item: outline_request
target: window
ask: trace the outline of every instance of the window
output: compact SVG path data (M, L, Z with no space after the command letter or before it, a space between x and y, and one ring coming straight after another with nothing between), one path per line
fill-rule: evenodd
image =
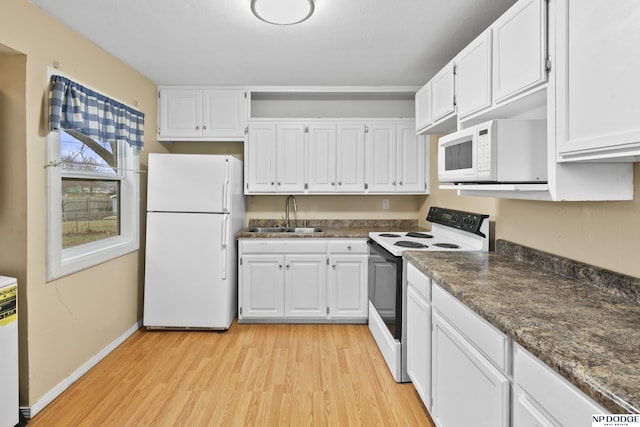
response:
M52 129L47 138L47 203L48 207L47 270L47 279L52 280L115 258L139 249L139 149L124 138L117 137L103 138L85 129L74 129L65 121L63 126L50 125ZM61 116L66 113L63 107Z

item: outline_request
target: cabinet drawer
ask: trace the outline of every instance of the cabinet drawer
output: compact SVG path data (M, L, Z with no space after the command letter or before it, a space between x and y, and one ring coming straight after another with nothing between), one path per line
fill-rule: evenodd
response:
M431 279L421 272L415 266L408 262L406 274L407 282L416 289L416 291L429 301L431 300Z
M272 239L241 239L239 242L239 250L241 254L256 253L292 253L296 254L305 253L326 253L327 245L326 240L314 239L285 239L276 238Z
M608 412L576 387L541 361L518 345L514 345L514 383L517 396L523 391L540 407L549 414L563 426L577 426L588 425L593 414L603 414Z
M368 250L367 241L363 239L346 239L344 240L332 240L328 241L328 250L330 254L337 253L346 253L367 254Z
M490 360L506 374L508 367L509 341L507 336L498 330L477 314L468 308L438 285L433 282L432 293L432 306L446 318L470 341Z

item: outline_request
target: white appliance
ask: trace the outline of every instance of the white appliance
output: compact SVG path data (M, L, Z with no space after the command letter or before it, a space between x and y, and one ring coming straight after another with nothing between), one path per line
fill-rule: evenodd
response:
M237 313L237 252L234 234L244 226L246 213L243 189L243 166L241 161L231 156L167 154L150 153L148 161L148 179L146 261L143 325L150 328L228 329Z
M407 251L489 251L490 233L488 215L436 207L431 207L426 219L432 223L431 232L395 231L371 232L369 236L369 303L369 328L396 382L409 382L407 367L406 334L407 336L406 320L407 288L402 254Z
M501 119L490 121L455 132L440 138L438 144L438 177L440 182L447 183L541 183L547 181L547 154L546 120L525 120Z
M13 427L19 423L19 404L18 341L17 296L17 281L13 278L0 276L0 427Z

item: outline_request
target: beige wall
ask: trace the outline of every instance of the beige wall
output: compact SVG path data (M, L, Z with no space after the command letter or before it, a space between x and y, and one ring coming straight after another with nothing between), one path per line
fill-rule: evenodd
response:
M21 55L15 56L0 48L0 156L0 274L19 277L20 370L21 405L31 405L141 319L142 252L137 252L49 283L45 279L46 204L45 181L45 102L47 86L47 68L58 62L60 71L74 79L141 110L146 113L146 147L140 159L144 170L148 151L166 151L155 139L157 102L156 85L44 13L26 0L5 0L0 3L0 43ZM145 183L143 179L142 197L144 201Z

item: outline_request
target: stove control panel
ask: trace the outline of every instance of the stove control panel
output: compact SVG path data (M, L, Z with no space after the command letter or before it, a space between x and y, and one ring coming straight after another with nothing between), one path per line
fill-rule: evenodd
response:
M480 231L483 221L489 217L489 215L475 213L436 207L431 207L429 211L426 219L432 223L436 223L454 228L472 233L486 238L485 234Z

